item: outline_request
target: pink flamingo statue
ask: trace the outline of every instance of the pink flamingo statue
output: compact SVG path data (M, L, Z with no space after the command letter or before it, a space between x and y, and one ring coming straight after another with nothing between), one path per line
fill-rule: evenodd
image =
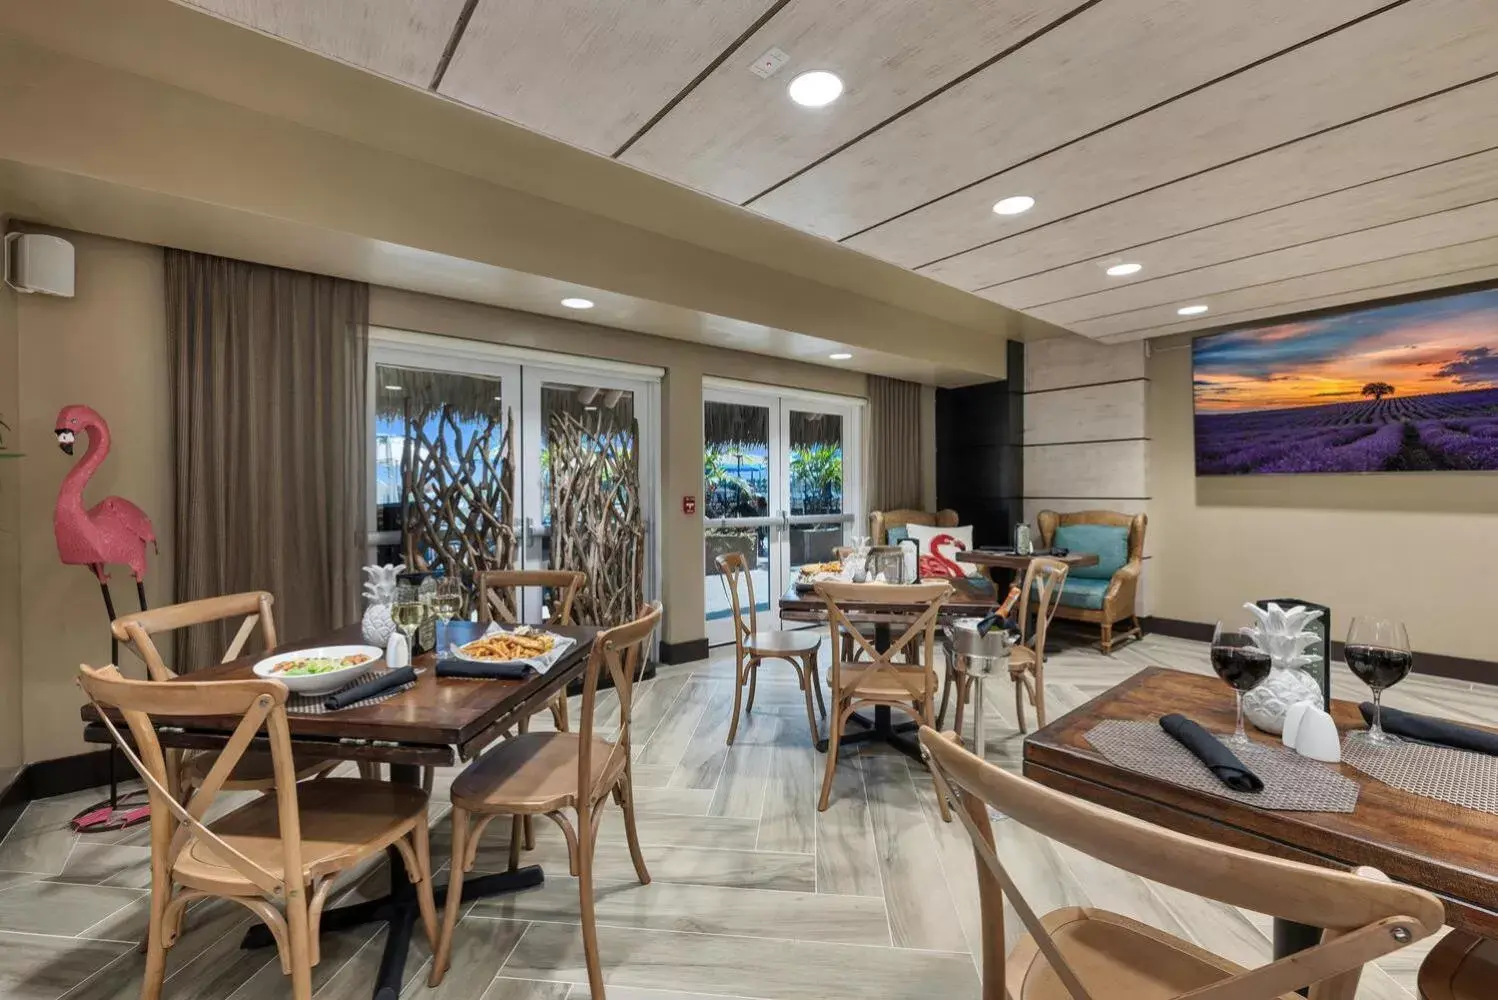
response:
M60 559L66 565L86 565L97 578L111 623L116 616L105 567L111 563L128 565L134 578L141 611L147 607L144 585L147 543L160 551L150 518L134 504L117 496L109 496L91 508L84 508L83 490L110 452L110 431L102 416L90 407L74 404L61 409L54 428L61 451L71 456L79 433L88 436L88 450L63 479L54 512L54 532ZM137 802L123 804L117 794L111 753L110 800L86 809L71 821L75 831L101 831L119 829L148 820L150 805ZM111 660L118 661L118 645L111 634Z

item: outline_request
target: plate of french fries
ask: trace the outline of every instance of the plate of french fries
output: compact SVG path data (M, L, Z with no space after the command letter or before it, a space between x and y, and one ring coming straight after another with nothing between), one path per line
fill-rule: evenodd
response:
M575 643L574 639L525 625L506 628L494 622L479 638L463 644L453 644L449 650L454 657L469 661L496 664L528 664L543 673L563 656Z

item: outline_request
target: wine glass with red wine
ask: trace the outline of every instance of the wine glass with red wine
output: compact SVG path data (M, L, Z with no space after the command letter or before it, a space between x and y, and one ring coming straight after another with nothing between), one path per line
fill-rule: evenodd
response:
M1245 745L1250 743L1244 728L1243 694L1261 684L1270 674L1272 663L1269 653L1257 647L1250 636L1242 632L1225 629L1222 623L1217 622L1210 649L1210 658L1214 670L1220 678L1234 688L1237 702L1236 725L1235 732L1226 742L1231 745Z
M1350 740L1377 748L1387 748L1402 741L1388 734L1381 727L1381 696L1384 690L1403 680L1412 671L1413 657L1404 623L1388 619L1356 616L1351 622L1344 650L1344 658L1350 670L1372 690L1374 709L1372 725L1368 730L1358 730L1348 735Z

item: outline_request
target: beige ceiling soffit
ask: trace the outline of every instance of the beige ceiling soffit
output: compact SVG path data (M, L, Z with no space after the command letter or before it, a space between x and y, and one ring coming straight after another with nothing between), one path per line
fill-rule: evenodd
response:
M1006 332L1016 317L1007 309L733 206L395 81L382 78L168 0L51 0L46 4L10 4L0 7L0 31L40 46L119 69L499 185L884 302L949 323L1003 336L1024 337L1027 331Z

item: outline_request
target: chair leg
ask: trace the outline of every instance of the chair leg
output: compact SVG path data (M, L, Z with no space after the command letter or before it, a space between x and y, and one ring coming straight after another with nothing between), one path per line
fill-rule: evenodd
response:
M968 686L966 676L959 675L954 683L955 693L954 729L960 740L962 736L966 706L968 698Z
M839 754L839 744L846 717L841 700L834 697L834 710L829 722L828 746L826 754L826 763L823 783L817 811L826 811L829 804L829 798Z
M509 845L508 866L509 871L515 871L519 868L521 846L525 838L525 821L526 817L521 814L516 814L513 818Z
M744 662L736 652L735 665L734 701L730 728L726 742L728 746L732 745L736 736L741 708L741 700L744 677Z
M562 690L551 703L550 708L553 718L556 731L561 732L569 732L569 725L568 704L565 690Z
M469 828L469 817L467 811L455 805L451 809L453 829L452 856L443 920L428 982L429 987L435 987L441 983L450 960L452 939L460 908Z
M578 838L577 859L581 929L591 997L595 1000L603 1000L605 994L596 928L595 903L593 893L592 877L594 842L592 822L579 822L577 833Z
M752 713L756 689L758 669L762 662L756 657L751 657L747 662L748 680L748 693L744 711L746 715Z
M1113 641L1112 636L1112 623L1105 621L1101 623L1101 648L1105 655L1111 655Z
M817 686L817 678L814 657L812 653L812 657L805 660L801 673L804 696L810 732L813 744L818 738L818 729L813 701L814 701L813 688Z
M1016 720L1019 732L1023 733L1027 732L1024 703L1024 684L1022 678L1014 677L1016 715Z
M638 879L642 885L650 885L651 879L641 849L636 826L631 767L626 763L625 770L620 782L619 791L619 801L623 812L625 829L629 850Z
M954 682L954 672L949 661L943 683L943 687L940 705L936 714L936 729L941 730L945 719Z
M827 717L827 709L822 690L818 661L818 653L815 649L811 655L811 671L810 682L813 687L820 715L824 721Z
M144 978L141 994L142 1000L159 1000L164 985L167 947L165 942L167 929L165 925L164 916L170 893L169 880L153 878L151 897L151 910L145 949L146 958Z
M290 959L293 1000L311 1000L312 994L311 978L312 958L311 931L308 910L308 901L304 889L296 898L286 900L285 911Z
M435 906L430 848L429 815L424 811L417 821L411 834L413 847L420 869L420 878L416 888L419 911L430 946L435 950L438 944L439 930ZM462 885L460 875L458 885Z
M367 761L359 761L357 765L359 777L364 780L381 780L381 767L377 762Z
M1043 668L1038 664L1035 671L1034 688L1032 695L1032 701L1035 707L1037 720L1037 729L1043 728L1046 724L1045 692L1043 678Z

